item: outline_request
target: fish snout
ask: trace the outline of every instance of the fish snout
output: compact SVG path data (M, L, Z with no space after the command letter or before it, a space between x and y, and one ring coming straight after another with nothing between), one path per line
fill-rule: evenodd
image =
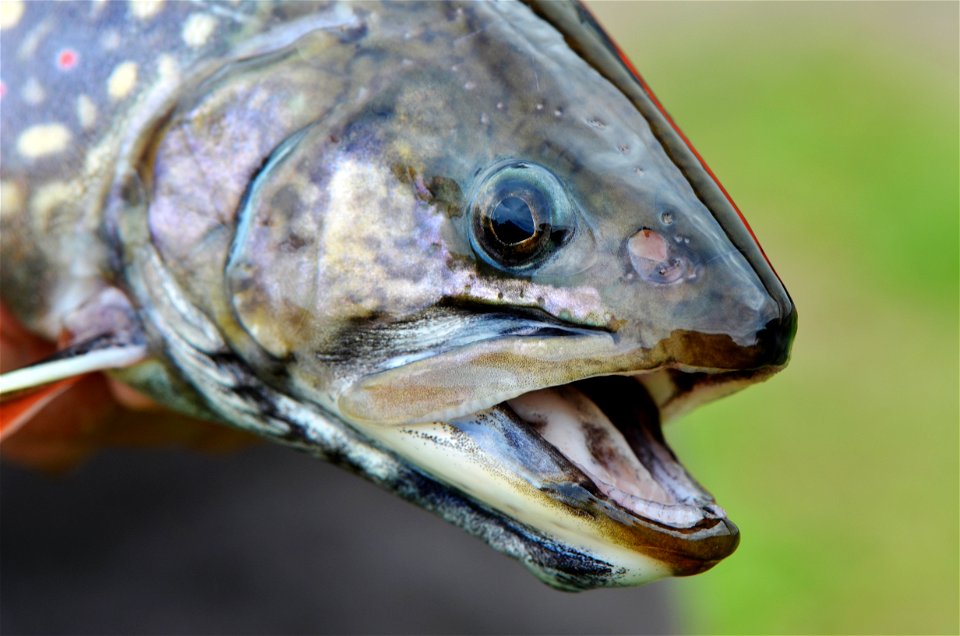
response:
M780 310L779 315L768 321L756 335L757 366L781 367L787 364L793 340L797 330L798 321L796 309L789 297L785 297L785 302L781 301L777 303Z
M758 276L751 282L743 275L723 277L725 284L705 296L712 298L711 309L702 306L698 308L703 314L692 337L702 343L688 350L689 364L733 371L764 370L778 370L787 364L798 322L796 308L779 279ZM697 356L704 356L710 359L697 362Z
M658 339L664 361L686 367L730 371L746 371L781 368L786 365L797 326L797 311L788 293L768 263L719 240L706 250L650 228L641 228L626 239L625 247L629 271L639 298L644 298L637 311L646 324L640 326L641 337L649 343Z

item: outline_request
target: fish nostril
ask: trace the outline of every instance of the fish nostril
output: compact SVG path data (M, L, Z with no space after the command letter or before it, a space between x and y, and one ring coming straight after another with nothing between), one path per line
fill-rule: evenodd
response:
M688 259L675 253L663 235L649 228L641 228L626 241L626 249L633 269L644 281L660 285L672 284L692 277L694 273Z
M666 260L668 244L661 234L650 229L646 228L642 228L629 238L627 242L627 248L632 261L643 260L649 260L657 262Z

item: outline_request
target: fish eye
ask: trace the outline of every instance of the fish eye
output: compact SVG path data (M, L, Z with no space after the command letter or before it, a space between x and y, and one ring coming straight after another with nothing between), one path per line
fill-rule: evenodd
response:
M556 177L545 168L531 163L514 161L496 166L481 178L471 201L469 215L471 219L470 233L472 247L485 261L501 269L520 271L530 268L544 261L569 238L573 228L570 201Z

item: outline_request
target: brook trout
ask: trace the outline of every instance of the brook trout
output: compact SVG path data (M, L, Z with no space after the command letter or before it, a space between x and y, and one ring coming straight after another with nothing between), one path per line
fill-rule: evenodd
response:
M686 472L664 441L660 425L692 407L768 377L785 366L797 322L794 304L731 200L619 50L580 4L552 2L282 3L136 2L2 3L2 41L2 302L19 323L64 348L56 357L0 377L0 391L23 400L23 391L103 369L142 394L181 413L225 423L336 462L480 537L551 585L566 589L633 585L663 576L701 573L734 551L739 532L709 493Z

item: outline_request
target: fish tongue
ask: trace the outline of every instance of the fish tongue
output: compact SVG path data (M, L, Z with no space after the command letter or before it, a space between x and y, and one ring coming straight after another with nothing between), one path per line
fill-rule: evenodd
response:
M496 469L516 476L567 505L592 509L602 502L615 505L635 518L676 528L691 528L710 518L721 518L725 516L709 494L690 477L664 442L659 423L659 412L643 385L636 378L612 376L579 381L572 384L533 391L481 412L448 423L468 436Z
M532 425L542 437L589 477L605 495L625 508L638 512L638 500L665 505L675 504L677 500L655 478L633 450L625 437L598 405L573 384L531 392L509 401L509 406L523 419Z
M650 394L638 377L611 376L593 378L581 381L575 385L602 412L624 437L630 448L655 481L671 495L671 503L694 508L698 508L712 516L725 514L716 504L713 498L686 470L666 443L662 433L659 410Z

